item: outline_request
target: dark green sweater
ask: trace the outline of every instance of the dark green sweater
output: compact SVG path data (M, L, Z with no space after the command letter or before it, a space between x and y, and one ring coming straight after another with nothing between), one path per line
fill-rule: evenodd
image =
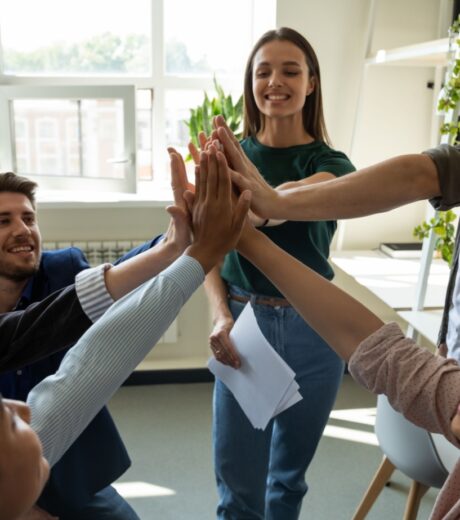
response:
M319 172L328 172L338 176L354 171L354 167L345 154L334 150L324 143L317 141L308 144L282 148L275 148L262 145L253 136L242 141L244 151L270 185L275 187L289 181L298 181L309 177ZM289 221L277 226L260 228L275 243L300 261L328 279L333 279L334 273L328 262L330 244L336 229L336 221L303 222ZM280 292L249 262L233 250L226 256L221 272L222 278L229 283L253 293L271 296L282 296Z

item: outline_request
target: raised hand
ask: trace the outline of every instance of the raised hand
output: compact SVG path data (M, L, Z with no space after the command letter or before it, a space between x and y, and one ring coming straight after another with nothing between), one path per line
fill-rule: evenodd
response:
M171 186L173 194L174 204L177 206L186 208L185 202L183 196L186 191L194 192L194 185L189 182L187 176L185 163L181 154L172 147L168 147L168 151L170 158L171 182Z
M188 182L186 172L185 165L182 156L173 148L168 148L170 158L171 180L171 185L173 194L174 204L166 208L171 217L168 229L165 234L164 243L172 247L177 254L182 254L187 247L191 244L191 219L184 196L185 191L194 191L194 186Z
M249 190L252 192L252 197L251 208L262 220L270 217L272 207L276 207L278 197L278 193L265 181L253 163L247 157L233 133L226 124L225 119L221 116L217 116L214 121L219 142L223 145L225 155L231 168L231 172L232 182L237 186L240 191Z
M239 239L242 227L249 208L251 194L247 190L242 193L234 204L232 200L232 187L228 165L224 156L221 152L213 153L200 153L200 163L196 170L196 188L193 202L191 204L191 193L187 193L192 215L193 241L192 245L188 248L187 253L196 258L207 272L229 251L234 248Z

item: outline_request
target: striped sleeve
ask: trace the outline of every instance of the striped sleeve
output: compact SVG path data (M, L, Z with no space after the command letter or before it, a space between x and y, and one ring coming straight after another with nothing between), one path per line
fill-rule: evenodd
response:
M56 463L96 414L156 343L177 315L184 304L204 280L203 268L194 258L184 255L158 276L114 303L99 321L94 324L65 356L58 371L41 382L30 392L27 400L32 412L31 426L35 430L42 442L45 456L51 465Z
M75 281L75 286L76 292L83 310L90 320L94 322L98 320L112 304L114 301L108 291L105 284L104 273L113 266L110 264L103 264L93 268L86 269L77 274Z

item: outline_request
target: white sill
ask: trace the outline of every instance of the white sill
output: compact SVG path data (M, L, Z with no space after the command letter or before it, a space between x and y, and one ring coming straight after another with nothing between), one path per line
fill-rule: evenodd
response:
M156 186L145 190L143 185L141 188L142 193L131 194L125 193L76 191L50 190L38 189L37 194L37 201L39 208L57 209L100 208L159 207L163 208L172 203L172 194L170 186Z

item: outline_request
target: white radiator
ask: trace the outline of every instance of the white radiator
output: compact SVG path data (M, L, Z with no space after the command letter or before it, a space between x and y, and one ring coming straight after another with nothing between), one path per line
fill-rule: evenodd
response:
M53 242L49 241L43 242L42 247L44 251L47 251L72 247L77 247L83 251L91 266L95 266L104 263L112 263L132 249L143 244L146 240L114 240L108 241L103 240L99 241L57 241ZM176 318L159 341L159 343L176 343L179 333L177 320Z

